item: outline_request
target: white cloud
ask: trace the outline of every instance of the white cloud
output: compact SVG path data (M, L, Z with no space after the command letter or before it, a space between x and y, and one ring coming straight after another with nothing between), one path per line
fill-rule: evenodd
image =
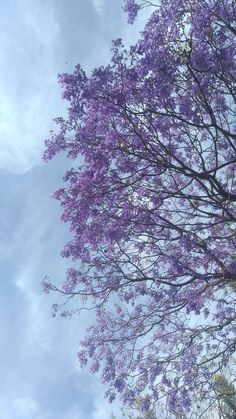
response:
M120 419L123 418L121 410L121 405L118 401L111 403L113 404L108 404L108 401L104 402L104 397L102 396L97 396L95 399L95 408L92 415L91 419L111 419L113 413L115 415L116 419Z
M54 46L56 39L59 33L60 29L59 24L55 17L55 5L51 2L46 2L42 0L32 2L32 0L18 0L18 9L24 9L24 14L23 12L22 18L28 31L32 34L35 39L37 39L38 44L50 51Z
M31 169L32 166L40 161L43 148L43 138L45 125L49 127L49 121L45 121L42 125L44 104L47 102L46 97L46 92L39 97L33 96L26 99L19 100L17 104L18 109L16 109L15 99L7 96L4 86L0 85L0 167L5 169L13 173L21 173Z
M104 7L104 0L92 0L92 1L94 8L99 15L101 15L103 11Z
M18 415L23 417L26 419L32 419L33 415L34 415L39 412L39 407L37 403L32 397L26 396L24 397L20 397L15 399L13 403L14 408Z
M39 350L45 352L50 346L52 339L52 335L48 326L48 315L45 311L45 305L42 300L43 296L39 295L32 287L34 279L37 275L37 267L28 266L18 275L16 281L16 285L23 295L26 301L27 311L27 315L25 327L25 336L21 336L24 338L24 343L28 348L28 350L34 351L35 346Z
M0 167L14 173L23 173L41 161L41 157L43 146L43 139L47 135L51 125L51 120L54 115L55 105L60 101L58 93L54 55L55 51L55 45L59 35L59 25L54 15L54 10L51 2L24 0L17 0L14 8L10 3L6 2L1 10L0 22L1 26L0 49L0 69L1 73L0 88Z

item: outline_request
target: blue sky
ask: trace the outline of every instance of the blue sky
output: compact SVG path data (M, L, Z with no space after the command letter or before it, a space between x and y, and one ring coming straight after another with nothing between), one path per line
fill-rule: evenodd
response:
M0 179L1 197L0 226L0 256L1 270L0 293L0 325L1 329L0 348L1 376L2 382L0 396L0 419L109 419L112 411L116 414L117 418L121 417L119 404L109 405L103 398L102 393L104 389L97 378L79 369L76 357L79 342L89 321L86 315L73 318L69 321L50 317L51 303L57 300L57 296L45 296L41 291L41 279L48 273L55 281L61 281L68 263L60 257L60 252L68 237L67 227L60 223L60 210L56 202L49 197L60 184L67 162L60 156L49 164L42 163L43 142L53 125L52 118L65 113L65 105L62 101L57 83L57 73L73 70L75 64L80 63L88 72L95 66L106 63L110 55L111 38L122 37L128 44L134 42L145 18L135 27L128 26L121 10L122 0L1 0L0 5L0 148Z

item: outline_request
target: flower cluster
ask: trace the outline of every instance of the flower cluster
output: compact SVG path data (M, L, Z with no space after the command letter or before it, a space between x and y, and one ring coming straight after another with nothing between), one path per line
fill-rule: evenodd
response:
M113 42L113 55L110 65L96 69L88 78L80 66L76 66L74 74L60 76L64 99L69 102L68 119L57 118L58 131L52 133L46 144L45 161L62 151L73 161L73 167L64 176L64 186L55 192L54 197L59 200L63 210L62 220L70 225L73 240L64 247L63 255L78 263L77 268L70 269L60 291L66 295L85 301L95 309L96 319L82 342L79 357L82 366L89 364L92 372L99 374L108 387L107 396L111 401L118 395L128 405L134 404L141 394L143 412L152 409L152 401L165 395L170 411L186 416L191 410L191 403L197 388L203 388L210 398L214 396L212 384L215 372L226 364L235 349L235 289L229 286L229 278L235 277L235 261L227 262L235 252L236 192L236 102L236 32L235 28L236 12L233 2L218 0L168 0L158 3L136 45L126 51L120 39ZM126 0L124 7L132 23L141 5L150 3ZM47 291L54 288L46 279L43 290Z
M124 10L126 14L127 12L128 19L128 23L133 24L140 8L140 7L135 0L125 0L124 3Z

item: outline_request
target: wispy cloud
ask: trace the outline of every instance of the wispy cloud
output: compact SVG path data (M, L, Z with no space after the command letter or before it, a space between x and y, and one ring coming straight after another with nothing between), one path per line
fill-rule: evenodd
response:
M54 47L59 34L59 25L56 19L52 3L44 1L17 0L13 8L10 2L4 2L1 6L0 24L2 29L0 40L0 69L1 73L0 90L0 167L15 173L23 172L29 169L40 160L43 144L42 140L50 126L52 115L58 95L56 73L54 59Z
M106 401L104 404L104 398L101 396L97 396L95 399L95 408L92 414L91 419L110 419L112 418L112 414L115 415L116 419L123 419L123 416L121 410L121 405L118 401L111 404L108 404Z
M102 14L104 7L104 0L92 0L92 1L94 8L99 15Z
M46 297L41 291L40 282L46 272L51 271L54 280L63 278L66 267L66 261L59 256L60 242L66 236L63 226L58 225L56 230L54 226L56 203L50 199L50 185L53 181L48 172L38 177L40 171L36 169L30 172L30 180L27 174L21 176L21 187L18 192L11 190L11 179L16 177L6 176L5 186L11 193L17 203L15 216L19 218L14 230L12 238L7 245L8 249L1 261L3 266L8 261L14 260L14 267L7 285L9 291L4 290L4 304L0 303L0 323L4 338L0 346L0 355L2 362L1 372L4 379L4 384L0 396L0 417L7 419L15 418L20 419L91 419L94 408L94 400L97 395L98 387L103 390L96 377L92 377L85 371L80 371L76 355L79 343L90 320L86 312L82 317L73 317L70 321L50 317L50 304L60 297L54 295ZM3 221L7 221L6 235L10 232L11 228L10 220L14 213L8 215L9 207L3 205L2 212ZM5 319L5 307L9 308ZM5 287L3 282L0 287ZM37 184L37 188L32 187Z

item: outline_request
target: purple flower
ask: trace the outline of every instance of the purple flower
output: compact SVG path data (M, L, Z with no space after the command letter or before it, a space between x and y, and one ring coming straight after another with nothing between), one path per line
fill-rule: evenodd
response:
M51 289L52 289L52 285L50 281L47 279L50 278L46 275L43 280L42 283L42 289L44 293L48 294Z
M123 391L125 388L125 381L123 379L119 378L118 378L114 381L114 385L118 392L123 392Z
M223 365L233 349L235 301L226 282L227 277L236 280L236 260L223 265L235 246L234 234L236 187L232 169L235 159L235 124L236 116L235 97L236 59L235 36L235 9L232 2L216 0L171 0L151 2L143 0L125 0L123 6L132 24L141 8L156 4L136 44L127 49L120 38L113 42L112 58L108 66L96 68L88 77L78 65L73 74L64 74L58 77L69 107L67 120L56 118L57 132L50 134L45 155L46 161L60 152L65 152L68 158L76 160L63 179L64 187L57 190L53 196L59 200L63 211L62 221L68 223L72 237L62 254L78 267L69 269L60 290L45 278L43 286L44 291L54 290L64 294L73 314L83 309L94 310L94 317L81 344L80 360L82 367L88 363L93 373L99 371L102 381L108 385L108 396L112 402L117 394L126 405L132 406L138 398L142 401L142 410L150 411L150 403L158 401L156 391L164 387L170 410L186 416L194 403L197 389L203 389L211 401L215 372L219 365ZM64 309L65 304L61 303L53 312Z
M140 7L136 2L135 0L125 0L124 2L124 6L123 8L128 17L128 23L133 24L140 8Z
M229 274L234 277L236 277L236 260L234 260L230 262L225 268L225 272Z
M142 413L143 412L148 412L150 408L151 404L150 399L146 397L147 398L142 399L140 405Z

